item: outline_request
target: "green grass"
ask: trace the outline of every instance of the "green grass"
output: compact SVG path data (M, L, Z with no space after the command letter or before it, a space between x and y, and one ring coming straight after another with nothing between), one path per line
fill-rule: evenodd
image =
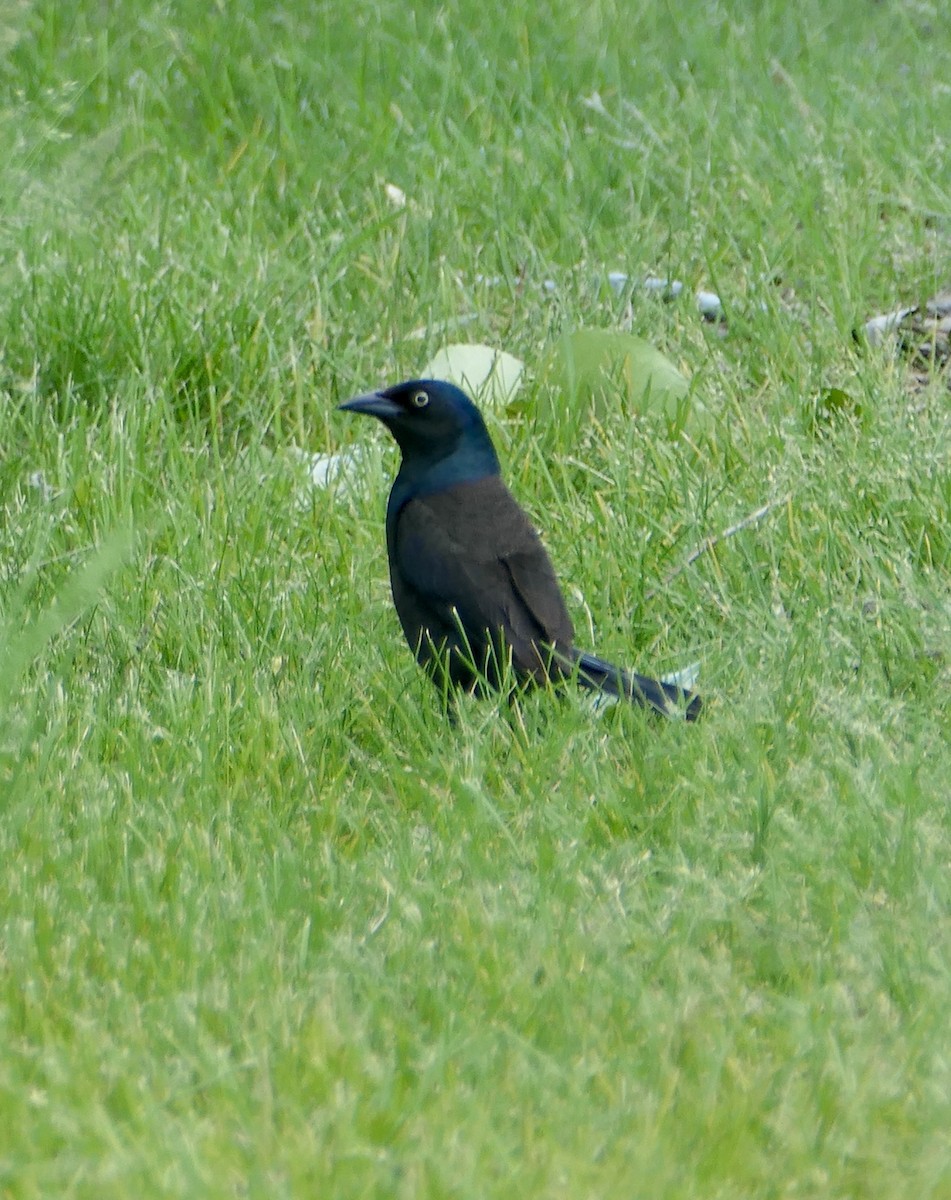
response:
M0 1195L12 1197L750 1197L951 1197L950 669L951 423L946 379L913 392L901 363L853 343L853 326L949 283L951 27L940 3L719 3L537 6L456 0L412 14L403 4L9 2L0 11L0 991ZM377 431L332 412L338 398L418 372L435 348L461 338L504 346L530 368L518 405L490 417L511 486L544 530L584 643L632 667L668 670L699 659L708 711L695 727L535 696L514 720L496 703L468 705L452 730L405 648L388 598L382 519L395 454ZM629 325L677 362L717 420L713 438L691 449L615 405L553 421L537 368L562 329ZM723 338L684 304L615 297L603 280L612 269L668 275L720 293L730 320ZM346 492L308 491L291 449L332 450L367 446L364 475ZM693 548L770 502L769 514L681 568ZM826 419L821 397L839 387L847 410Z

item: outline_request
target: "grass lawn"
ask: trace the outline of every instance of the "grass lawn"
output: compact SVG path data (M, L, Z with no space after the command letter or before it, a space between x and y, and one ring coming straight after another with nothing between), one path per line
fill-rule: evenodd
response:
M894 352L852 338L869 317L923 301L951 282L951 25L939 0L573 3L326 3L7 0L0 8L0 1154L0 1197L683 1198L951 1198L951 393L940 371L923 383ZM625 705L596 716L581 697L467 705L452 729L403 643L388 594L382 516L397 454L380 429L333 411L350 394L415 374L451 341L488 342L527 363L521 392L488 417L510 485L544 532L584 645L639 670L668 671L698 661L707 708L699 725L658 721ZM565 406L541 365L561 333L582 328L630 329L668 355L713 418L700 435L676 438L612 390L596 409ZM311 487L298 455L360 447L360 476L331 489ZM609 271L683 280L679 302L607 285ZM722 298L726 327L704 323L689 296L702 287ZM689 561L692 552L767 505L767 512Z

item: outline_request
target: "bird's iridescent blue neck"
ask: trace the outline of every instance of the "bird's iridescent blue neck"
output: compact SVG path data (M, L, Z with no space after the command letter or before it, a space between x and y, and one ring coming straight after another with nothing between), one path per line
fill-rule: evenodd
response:
M435 446L402 446L403 454L400 469L391 491L387 511L388 519L393 519L408 500L435 494L462 483L474 482L500 473L500 463L483 421L479 418L463 429L450 448L443 443Z

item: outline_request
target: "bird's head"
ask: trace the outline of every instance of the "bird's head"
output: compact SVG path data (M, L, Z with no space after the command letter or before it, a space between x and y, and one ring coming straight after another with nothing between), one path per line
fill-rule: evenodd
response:
M374 416L386 426L399 445L403 456L403 470L418 473L444 464L455 469L457 480L470 479L498 473L500 465L479 408L457 387L444 381L412 380L378 391L359 396L339 406L341 410Z

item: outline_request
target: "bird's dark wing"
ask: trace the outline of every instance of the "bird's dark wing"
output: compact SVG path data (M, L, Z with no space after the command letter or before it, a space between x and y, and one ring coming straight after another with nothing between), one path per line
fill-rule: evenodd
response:
M479 658L489 649L489 637L500 634L511 650L515 672L539 675L542 670L541 646L570 648L574 631L551 563L532 524L498 477L489 477L409 501L397 515L391 555L391 573L395 601L408 639L418 645L420 633L426 633L437 643L458 639L458 624L462 626L471 649Z
M525 550L510 553L501 559L514 592L542 630L546 645L571 646L574 634L573 626L552 564L533 527L531 531L536 544Z

